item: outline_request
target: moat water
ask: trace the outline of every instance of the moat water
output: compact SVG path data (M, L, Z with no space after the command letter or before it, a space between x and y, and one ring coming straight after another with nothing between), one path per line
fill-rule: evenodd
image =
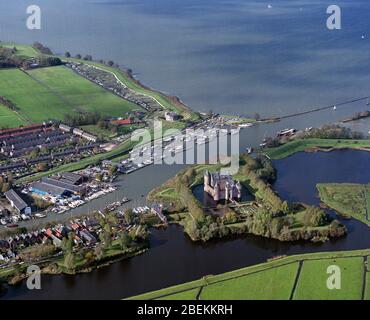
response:
M339 239L329 241L323 244L316 244L304 242L294 243L284 243L277 241L249 235L243 237L214 240L204 244L191 242L183 233L182 229L177 226L171 226L166 229L152 230L152 235L150 241L151 249L143 255L127 260L116 263L108 267L85 274L73 276L42 276L42 291L28 291L24 283L14 287L10 287L3 299L119 299L176 284L196 279L205 275L219 273L263 262L274 256L313 252L362 249L370 247L370 231L367 226L356 220L343 220L338 218L348 227L348 235ZM315 205L319 204L318 194L315 185L319 182L342 182L365 183L370 180L370 153L352 150L327 153L300 153L285 159L274 162L278 173L278 178L274 186L282 198L291 201L301 201Z

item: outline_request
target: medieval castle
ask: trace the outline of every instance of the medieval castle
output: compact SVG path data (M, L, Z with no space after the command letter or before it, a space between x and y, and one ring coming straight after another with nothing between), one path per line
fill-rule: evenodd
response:
M219 173L211 173L207 170L204 174L204 191L208 193L216 201L224 200L241 199L241 192L242 188L239 181L235 183L231 176L227 175L222 175Z

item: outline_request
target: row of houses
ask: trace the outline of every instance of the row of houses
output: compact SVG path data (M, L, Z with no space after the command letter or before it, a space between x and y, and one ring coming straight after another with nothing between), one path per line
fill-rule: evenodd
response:
M29 169L33 165L43 162L52 161L60 159L64 159L67 157L74 157L78 156L81 152L90 152L94 149L99 147L99 143L91 143L91 144L79 146L72 148L65 149L64 151L56 152L46 155L39 156L31 159L23 159L17 160L9 164L5 164L0 166L0 173L9 172L13 172L17 173L23 169Z
M72 133L77 136L81 137L89 141L93 142L97 142L98 140L98 138L97 137L82 130L78 128L73 128L65 124L60 124L59 126L60 130L61 130L68 133Z
M101 228L97 220L89 218L91 219L86 219L73 221L70 225L59 225L49 228L44 228L33 232L23 233L0 240L0 261L8 262L13 259L17 258L20 250L38 244L52 243L55 247L60 248L62 245L63 238L68 238L69 234L73 231L73 240L75 245L90 246L95 245L98 241L99 238L97 234Z

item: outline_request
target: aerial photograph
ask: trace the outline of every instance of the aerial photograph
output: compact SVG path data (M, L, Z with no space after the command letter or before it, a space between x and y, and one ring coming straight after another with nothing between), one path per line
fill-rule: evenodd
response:
M370 105L370 2L366 0L148 0L0 0L0 226L0 302L7 300L115 300L142 316L231 315L240 301L271 300L370 300Z

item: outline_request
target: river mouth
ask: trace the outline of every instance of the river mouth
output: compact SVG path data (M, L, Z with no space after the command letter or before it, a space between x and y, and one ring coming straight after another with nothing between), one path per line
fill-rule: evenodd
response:
M3 299L119 299L196 279L206 275L220 273L260 263L275 256L315 252L363 249L370 247L370 230L366 225L354 219L346 220L336 217L347 226L348 234L343 238L332 240L322 244L305 242L286 243L251 235L212 240L206 243L193 243L183 232L181 227L172 225L166 229L152 230L152 235L150 241L151 247L149 251L140 256L116 263L108 267L97 270L90 273L73 276L42 276L42 290L27 290L25 283L9 288ZM315 183L324 182L342 182L367 183L370 178L370 173L368 169L370 164L370 154L364 151L342 150L341 151L310 153L299 153L288 158L273 162L277 169L277 180L274 185L275 189L283 199L291 201L299 201L314 205L320 203Z

